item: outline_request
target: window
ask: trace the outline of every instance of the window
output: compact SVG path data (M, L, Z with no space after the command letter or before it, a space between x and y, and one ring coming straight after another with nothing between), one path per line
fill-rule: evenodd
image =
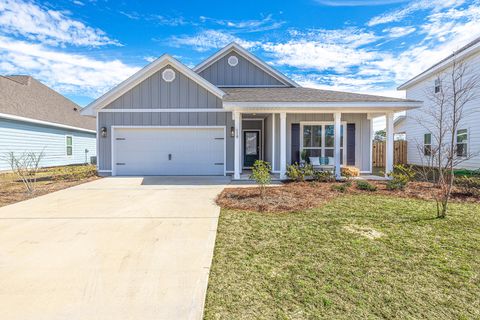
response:
M302 145L301 143L302 150L307 150L307 157L334 157L334 124L304 124L302 127ZM340 143L341 163L343 164L345 139L344 132L344 126L342 123L341 128L341 138Z
M434 91L435 93L439 93L441 89L441 83L440 79L436 79L435 82L434 87Z
M72 136L66 136L66 155L68 156L72 156L73 152L73 140Z
M467 146L468 142L468 134L467 129L459 129L461 130L457 130L456 145L456 152L458 157L466 157L468 154L468 150Z
M424 134L424 155L427 156L431 156L432 151L431 138L431 133L426 133L428 134Z

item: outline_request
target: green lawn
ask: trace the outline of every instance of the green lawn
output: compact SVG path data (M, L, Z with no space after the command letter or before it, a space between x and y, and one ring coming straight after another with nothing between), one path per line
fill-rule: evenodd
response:
M220 217L213 264L209 281L206 304L205 319L454 319L480 319L480 206L472 204L455 204L451 206L450 216L443 220L435 219L434 203L430 202L372 195L355 195L336 198L321 208L299 213L271 214L223 210ZM350 231L369 227L383 234L380 238L372 239Z

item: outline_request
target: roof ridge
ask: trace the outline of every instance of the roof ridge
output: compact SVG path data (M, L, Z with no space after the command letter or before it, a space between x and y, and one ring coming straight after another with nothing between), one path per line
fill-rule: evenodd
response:
M30 84L30 80L34 77L27 75L0 75L1 77L16 83L23 85L28 85ZM22 81L18 78L20 77L23 77L27 79L27 81Z

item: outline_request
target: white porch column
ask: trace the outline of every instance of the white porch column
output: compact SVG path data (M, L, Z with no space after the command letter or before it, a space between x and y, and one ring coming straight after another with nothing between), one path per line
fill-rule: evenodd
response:
M334 112L334 155L335 171L335 175L337 179L341 179L341 154L340 150L341 142L341 114L340 112L336 112L335 114Z
M286 176L286 154L287 150L286 139L286 113L281 111L280 116L280 178L285 180Z
M389 173L393 171L394 159L394 114L393 112L390 112L386 113L386 155L385 170L385 174Z
M276 142L275 133L275 126L276 114L274 113L272 113L272 124L271 141L272 145L271 149L272 151L271 160L272 164L271 162L272 171L275 171L275 151L276 153L275 146L275 140Z
M242 120L241 113L237 111L234 111L233 115L234 119L235 130L234 151L234 179L240 179L241 167L241 122Z

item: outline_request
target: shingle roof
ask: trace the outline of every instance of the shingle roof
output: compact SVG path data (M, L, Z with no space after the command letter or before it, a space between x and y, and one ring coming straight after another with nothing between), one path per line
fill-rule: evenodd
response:
M86 129L91 130L95 130L96 126L95 119L79 115L81 107L71 101L33 78L29 76L0 76L0 113L23 117Z
M353 93L336 91L298 87L296 88L222 88L223 91L227 93L223 99L227 102L416 102L418 101L380 96Z

